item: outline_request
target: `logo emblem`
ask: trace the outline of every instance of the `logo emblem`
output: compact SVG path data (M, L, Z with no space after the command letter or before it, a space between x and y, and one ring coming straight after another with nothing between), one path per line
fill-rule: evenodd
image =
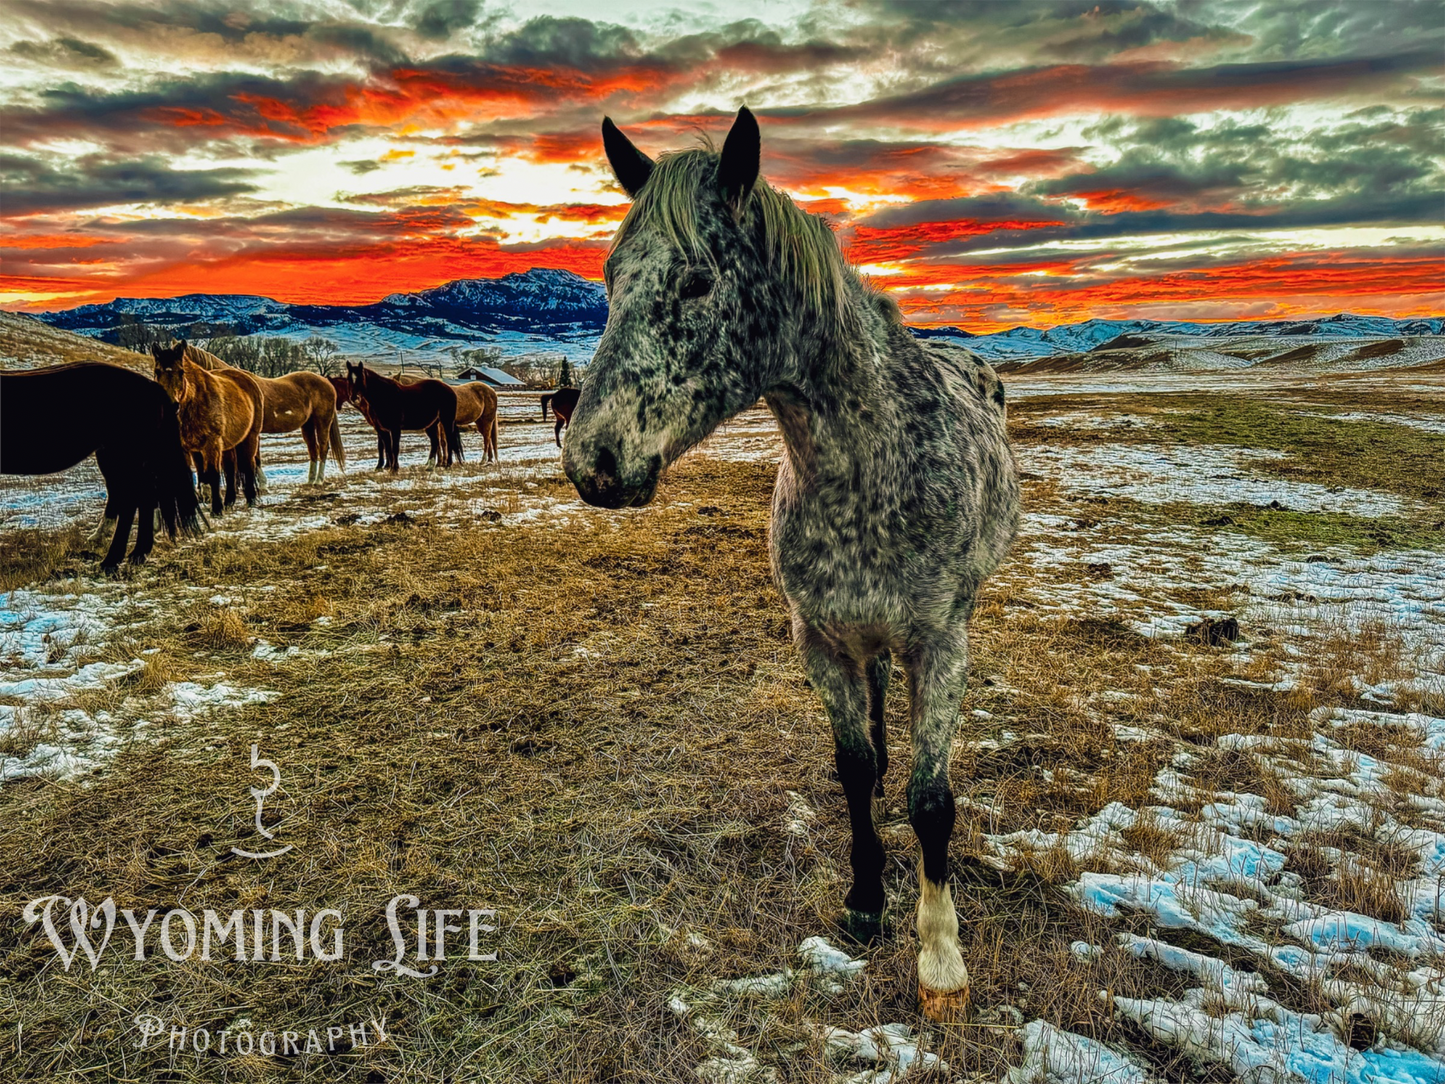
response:
M263 789L251 787L250 792L256 801L255 824L259 833L268 840L274 839L275 835L264 826L262 819L263 801L280 787L281 774L278 766L271 760L259 757L259 744L253 743L251 750L251 770L268 769L272 775L272 780L269 786ZM252 852L233 846L231 849L234 854L247 858L260 859L277 857L293 849L294 845L288 844L278 849L267 852Z

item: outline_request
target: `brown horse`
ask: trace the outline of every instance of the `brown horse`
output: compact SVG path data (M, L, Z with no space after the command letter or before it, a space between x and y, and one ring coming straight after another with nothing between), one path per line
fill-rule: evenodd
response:
M483 382L476 381L454 387L458 403L456 419L457 430L475 423L477 430L483 437L485 458L490 463L498 458L497 430L498 400L495 391ZM438 444L435 426L427 430L434 447ZM402 381L415 382L413 378L400 377Z
M542 416L545 422L547 415L547 409L550 402L556 417L555 437L558 448L562 446L560 436L563 429L569 424L580 395L579 388L563 388L554 393L543 395L541 399Z
M262 433L286 433L300 430L307 447L309 460L308 485L324 480L325 462L329 450L340 471L345 471L345 454L337 418L339 404L334 386L328 378L308 371L297 371L275 379L252 375L261 387L265 405ZM186 357L208 371L234 368L216 356L192 344L186 344ZM266 487L265 473L257 461L258 487L264 492Z
M237 469L247 505L255 506L257 494L255 473L265 402L258 381L247 372L229 368L210 372L185 357L185 340L170 347L152 346L156 380L178 406L182 446L201 457L203 483L209 485L212 513L219 516L223 509L219 479L225 453L232 450L235 454L225 465L227 485L224 506L234 504Z
M404 430L430 431L434 425L437 431L432 437L434 462L448 466L464 458L456 425L457 394L450 386L440 380L426 379L405 385L359 365L347 362L347 374L352 386L351 399L377 431L386 467L394 472L398 470L400 433Z

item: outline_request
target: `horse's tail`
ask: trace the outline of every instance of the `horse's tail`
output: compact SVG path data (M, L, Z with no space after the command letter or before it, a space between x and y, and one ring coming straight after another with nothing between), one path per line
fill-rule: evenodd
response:
M329 428L329 440L332 458L340 470L344 473L346 469L346 456L339 426L339 405L331 417Z
M178 404L166 397L155 447L155 461L151 464L158 507L168 536L173 541L180 535L191 537L201 534L204 521L191 468L191 458L182 444Z
M453 461L464 462L464 457L459 430L456 422L457 404L454 395L450 402L444 403L439 410L439 419L448 445L446 454L447 466Z
M458 462L464 462L464 454L459 430L454 418L446 426L446 436L448 447L448 460L454 459Z
M547 412L548 406L553 397L553 394L546 394L541 397L541 403L542 419L543 421L547 420Z

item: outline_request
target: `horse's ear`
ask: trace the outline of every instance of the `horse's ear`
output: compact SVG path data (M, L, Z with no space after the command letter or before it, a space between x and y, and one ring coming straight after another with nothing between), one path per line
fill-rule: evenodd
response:
M158 342L151 342L151 351L153 358L159 360L161 351Z
M633 144L616 126L609 117L605 117L602 124L602 131L604 146L609 162L617 179L630 197L635 197L649 178L654 167L654 162L638 149Z
M756 119L747 106L742 106L724 143L718 167L718 182L724 199L736 213L740 212L758 177L760 164L760 133Z

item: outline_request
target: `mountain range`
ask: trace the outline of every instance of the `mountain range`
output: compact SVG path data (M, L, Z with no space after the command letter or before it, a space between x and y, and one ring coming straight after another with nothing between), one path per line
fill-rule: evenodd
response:
M409 360L439 362L461 349L498 345L506 356L542 350L560 352L584 363L591 356L607 319L607 303L603 285L563 270L535 269L494 279L462 279L415 293L397 293L367 305L315 305L282 303L262 296L195 294L163 299L126 299L36 315L47 324L116 343L122 323L137 321L182 332L196 322L230 325L237 334L271 334L297 339L318 335L335 341L344 354L375 361ZM1178 346L1212 346L1226 340L1262 338L1306 341L1383 340L1441 336L1445 319L1434 317L1397 320L1343 313L1315 320L1202 323L1147 320L1095 320L1041 329L1018 327L981 336L956 327L914 328L916 336L956 341L994 362L1022 361L1124 347L1168 341Z

